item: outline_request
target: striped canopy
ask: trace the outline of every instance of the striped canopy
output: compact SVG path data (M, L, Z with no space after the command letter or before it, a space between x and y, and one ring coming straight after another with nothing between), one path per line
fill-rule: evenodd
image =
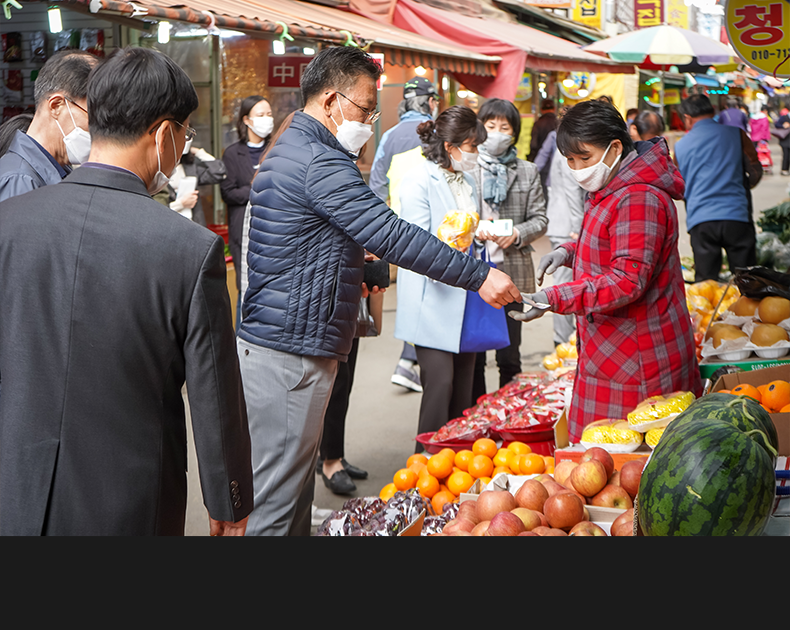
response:
M694 63L704 66L731 63L733 50L724 44L692 31L673 26L661 25L625 33L599 41L585 47L585 51L607 55L611 60L638 65L647 62L655 66L684 65Z

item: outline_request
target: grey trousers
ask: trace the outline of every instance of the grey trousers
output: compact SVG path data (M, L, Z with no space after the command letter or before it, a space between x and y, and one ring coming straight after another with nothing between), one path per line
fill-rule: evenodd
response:
M554 340L555 344L567 342L576 328L576 315L564 315L552 313ZM553 285L555 285L571 282L573 278L573 271L570 267L561 266L551 276ZM550 238L552 249L555 249L567 241L565 240Z
M237 345L247 408L251 440L254 495L254 507L248 521L246 536L310 535L311 509L314 493L315 473L325 414L337 372L338 361L331 359L295 355L262 347L237 338Z

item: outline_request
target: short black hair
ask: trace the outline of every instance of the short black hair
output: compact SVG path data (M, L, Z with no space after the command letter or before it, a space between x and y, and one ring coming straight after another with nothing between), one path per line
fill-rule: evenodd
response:
M496 98L487 100L479 110L478 115L479 120L484 124L489 120L497 118L505 118L513 129L513 144L517 142L520 134L521 122L521 117L519 112L513 104L509 101Z
M252 108L259 102L263 101L270 102L265 97L258 95L253 95L247 97L241 102L236 122L236 128L239 140L245 142L248 140L247 126L243 121L244 117L248 116Z
M382 68L368 53L356 47L349 46L328 47L320 51L308 65L301 77L300 84L304 105L327 89L341 91L348 88L361 76L366 76L377 82L382 73Z
M715 110L708 96L704 94L693 94L681 102L679 109L681 114L690 116L692 118L715 115Z
M545 111L554 110L555 108L555 104L553 100L554 99L547 98L542 100L541 107L541 111Z
M29 112L24 112L9 119L0 126L0 158L8 151L17 131L26 133L33 119L33 113Z
M636 108L631 108L627 110L625 119L627 120L630 118L634 118L639 115L639 110Z
M665 129L663 118L656 112L646 110L639 113L632 123L635 126L640 137L648 134L657 135L661 135Z
M198 96L187 74L165 54L150 48L126 47L115 52L91 73L88 83L88 110L92 137L109 139L122 144L131 144L148 132L152 125L162 118L172 119L182 124L198 106Z
M557 146L563 156L567 157L571 154L584 154L586 151L580 146L585 143L605 150L613 140L620 140L623 147L623 156L627 155L635 148L624 120L616 108L605 101L598 100L582 101L574 106L562 117L557 133Z
M34 83L34 96L36 108L54 93L61 92L72 101L85 99L87 95L88 78L92 70L100 63L97 57L86 51L75 49L65 49L57 52L48 59L38 74Z
M445 168L449 168L451 164L450 158L444 147L444 141L458 147L470 138L476 146L482 144L487 138L487 131L473 110L465 106L452 106L441 113L435 121L427 121L420 124L417 128L417 132L421 140L422 149L425 157Z

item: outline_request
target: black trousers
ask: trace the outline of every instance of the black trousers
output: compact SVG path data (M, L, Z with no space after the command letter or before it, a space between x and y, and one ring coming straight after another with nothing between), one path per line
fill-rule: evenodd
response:
M476 353L464 353L458 354L430 348L415 346L420 370L420 377L423 390L419 415L418 434L437 431L450 420L460 417L463 411L472 406L472 388ZM417 443L415 451L420 453L423 449L421 444Z
M780 140L780 146L782 150L782 162L781 171L786 172L790 171L790 135L787 139Z
M320 456L322 460L332 460L344 458L345 422L349 405L350 395L354 379L355 368L359 345L359 338L355 338L346 363L338 362L338 371L325 415L320 450Z
M499 388L510 382L521 370L521 354L520 349L522 330L522 323L507 316L507 324L510 343L507 347L495 351L496 362L499 370ZM487 393L485 378L486 352L480 352L476 357L472 397L474 402ZM504 307L506 312L523 310L523 303L511 303Z
M697 225L689 231L694 258L696 282L711 279L718 281L722 264L722 248L726 252L730 271L734 272L736 268L756 265L756 234L753 222L748 223L735 221L709 221Z

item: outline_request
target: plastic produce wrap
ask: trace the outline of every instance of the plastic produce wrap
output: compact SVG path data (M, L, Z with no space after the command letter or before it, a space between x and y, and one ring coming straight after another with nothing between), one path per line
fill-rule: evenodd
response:
M666 428L658 428L656 429L652 429L646 432L644 436L645 442L650 448L655 448L662 436Z
M635 451L643 443L643 434L631 428L627 421L620 419L603 419L591 423L584 427L581 439L581 444L587 448L598 446L612 453L627 453Z
M369 497L349 499L339 511L333 511L318 529L316 536L396 536L415 520L426 508L426 503L417 489L411 489L405 492L399 491L385 504L379 497Z
M790 299L790 274L780 272L760 266L754 266L739 270L735 273L733 281L743 295L756 299L771 296L777 296Z
M437 236L441 241L458 250L463 251L469 248L473 241L479 221L479 215L475 212L468 212L457 210L452 210L447 213L438 228L437 232Z
M643 433L651 429L665 427L672 419L683 411L694 401L695 397L692 392L675 392L666 396L656 396L648 398L641 403L627 416L629 426L633 429Z

